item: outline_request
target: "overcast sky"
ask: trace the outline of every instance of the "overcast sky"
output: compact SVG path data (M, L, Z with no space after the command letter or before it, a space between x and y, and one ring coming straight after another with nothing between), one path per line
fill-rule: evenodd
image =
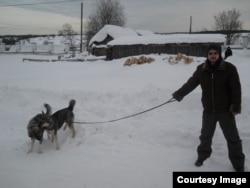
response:
M235 8L241 12L240 20L243 22L243 29L250 30L250 0L119 0L124 7L124 11L127 19L126 26L135 29L139 29L150 30L154 32L189 32L190 16L192 16L192 31L213 30L214 20L214 16L223 11ZM74 30L80 33L81 2L83 2L83 17L85 21L95 6L95 0L73 0L69 1L63 0L0 0L0 35L13 34L57 34L62 27L63 24L68 23L72 25ZM36 3L45 3L43 4L33 5ZM15 6L8 6L10 5L17 5ZM51 3L52 2L59 2L57 3Z

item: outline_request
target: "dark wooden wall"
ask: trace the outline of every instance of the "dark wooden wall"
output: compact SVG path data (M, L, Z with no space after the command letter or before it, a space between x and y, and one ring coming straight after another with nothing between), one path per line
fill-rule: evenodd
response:
M97 48L93 49L92 54L97 56L106 54L106 59L109 60L116 59L124 57L140 55L145 54L150 54L155 53L162 54L160 53L169 54L174 54L181 53L190 56L206 57L207 53L207 48L210 43L183 43L181 44L163 44L137 45L122 45L110 46L106 49ZM217 44L223 45L223 43L219 43Z

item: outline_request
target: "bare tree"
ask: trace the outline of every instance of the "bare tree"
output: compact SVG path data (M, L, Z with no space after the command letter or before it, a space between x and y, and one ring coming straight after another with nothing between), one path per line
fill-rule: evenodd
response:
M87 24L85 32L86 36L87 44L88 44L91 38L103 27L108 24L112 25L123 26L125 25L126 20L124 12L124 8L121 4L119 0L97 0L96 3L96 7L92 14L89 16L89 20Z
M62 31L61 29L58 33L59 35L63 35L69 42L71 47L75 46L74 45L74 37L77 33L73 30L73 28L71 24L65 23L62 27Z
M222 31L222 33L226 35L227 39L227 44L230 44L233 36L235 32L236 31L242 29L242 23L239 19L241 15L240 11L235 9L224 11L215 16L214 15L215 23L215 29L218 30Z

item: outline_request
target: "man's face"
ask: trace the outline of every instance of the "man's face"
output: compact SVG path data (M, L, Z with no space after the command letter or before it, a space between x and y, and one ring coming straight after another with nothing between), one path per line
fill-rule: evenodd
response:
M211 49L210 51L209 49L208 55L208 59L211 63L213 66L219 58L219 53L215 50Z

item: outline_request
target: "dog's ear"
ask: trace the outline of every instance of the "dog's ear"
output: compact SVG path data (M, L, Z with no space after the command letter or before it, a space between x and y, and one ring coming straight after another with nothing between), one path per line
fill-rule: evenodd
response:
M45 116L45 114L42 110L42 116Z

